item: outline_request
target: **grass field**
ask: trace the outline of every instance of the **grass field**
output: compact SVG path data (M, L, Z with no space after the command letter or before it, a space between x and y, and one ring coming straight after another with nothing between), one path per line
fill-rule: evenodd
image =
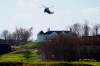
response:
M41 60L41 55L40 55L35 51L36 49L41 47L42 46L44 45L36 42L32 42L27 44L26 44L20 47L15 47L18 49L16 51L6 54L0 55L0 63L4 62L7 63L11 62L12 63L20 62L23 63L36 64L57 64L62 63L75 64L86 64L96 66L100 66L100 62L82 62L84 61L80 62L77 61L71 62L58 61L44 62L38 62L36 61ZM30 52L29 58L28 62L25 56L25 52L27 48Z
M36 52L37 48L41 47L42 43L35 42L31 42L24 45L20 46L15 46L15 50L17 50L10 53L1 55L0 56L0 62L28 62L25 56L25 51L28 50L30 51L29 60L29 62L33 62L38 60L41 59L41 56Z
M20 50L22 51L16 51L11 53L5 54L0 56L0 62L28 62L25 56L25 50ZM29 57L29 62L33 62L38 60L39 58L40 60L40 55L38 55L34 50L32 51L31 49Z
M77 62L79 61L75 62L70 62L58 61L53 61L49 62L20 62L21 63L26 65L27 63L27 66L30 65L28 66L33 65L34 65L38 66L39 64L39 66L42 65L46 66L48 65L52 66L50 65L56 65L54 66L59 65L60 66L59 64L69 64L77 66L89 65L94 66L100 66L100 62ZM4 62L2 63L11 63L15 64L19 62ZM0 63L1 63L1 62L0 61ZM62 66L64 65L61 65Z
M23 63L36 64L48 64L46 65L51 64L58 64L62 63L75 64L86 64L96 66L100 66L100 62L77 62L79 61L74 62L70 62L58 61L44 62L38 62L36 61L42 57L35 52L31 50L31 52L30 57L28 62L24 56L24 50L20 51L19 51L6 54L0 56L0 62L8 62L6 63L11 62L12 63L19 62ZM21 60L22 60L22 61L21 62Z
M71 62L71 64L84 64L96 66L100 66L100 62L81 62L75 61L77 62Z

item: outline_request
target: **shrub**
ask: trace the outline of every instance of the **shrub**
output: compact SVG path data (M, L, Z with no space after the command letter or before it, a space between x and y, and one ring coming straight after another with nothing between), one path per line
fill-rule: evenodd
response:
M0 44L0 54L2 54L7 53L12 51L11 45L7 44Z

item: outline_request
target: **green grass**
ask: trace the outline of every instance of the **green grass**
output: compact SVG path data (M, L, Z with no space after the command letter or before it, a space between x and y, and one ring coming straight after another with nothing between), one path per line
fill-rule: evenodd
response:
M63 64L71 64L76 66L77 65L87 65L100 66L100 62L70 62L58 61L52 61L50 62L20 62L23 64L30 64L34 65L32 64L41 65L50 65ZM14 63L15 64L19 62L5 62L6 63ZM1 62L0 61L0 63L1 63ZM4 62L3 62L3 63L4 63Z
M24 63L28 62L25 57L25 53L24 55L25 51L26 50L21 50L23 51L18 51L6 54L0 56L0 62L23 62L23 63L26 62ZM29 57L30 57L29 60L29 62L33 62L41 58L40 55L39 55L35 52L31 50L30 53L31 53ZM21 60L22 60L23 61L21 61Z
M96 66L100 66L100 62L80 62L76 61L78 62L71 62L71 64L84 64Z
M31 42L29 43L28 43L24 45L21 46L21 48L29 49L33 49L40 48L43 46L43 43L39 42Z
M53 61L49 62L34 62L30 64L48 64L46 65L51 64L64 64L62 63L67 64L65 63L69 64L73 64L77 65L82 64L91 65L96 66L100 66L100 62L77 62L79 61L75 62L71 62L61 61Z
M100 62L82 62L84 61L80 62L78 61L74 62L76 61L72 62L60 61L56 61L42 62L37 62L35 61L41 58L40 55L39 55L35 52L31 50L30 53L31 51L29 62L28 62L24 56L25 50L21 50L21 51L12 52L12 53L5 54L1 56L0 57L0 63L4 62L7 63L14 63L19 62L23 63L36 64L48 64L46 65L51 64L59 64L63 63L74 64L85 64L97 66L100 66ZM21 61L22 60L24 61Z
M2 55L0 55L0 63L4 62L7 63L14 63L19 62L23 63L36 64L58 64L62 63L75 64L85 64L97 66L100 66L100 62L85 62L81 61L83 62L76 61L72 62L60 61L56 61L42 62L37 62L38 59L41 59L41 55L38 55L35 51L34 49L41 48L39 47L43 46L43 43L33 42L29 43L28 43L22 46L20 47L22 48L18 47L17 48L18 50L11 53L6 54ZM25 54L25 50L27 49L30 50L30 56L29 61L27 61L24 54ZM22 61L21 62L21 60L22 60Z
M58 64L62 63L66 64L64 63L71 64L78 64L76 65L80 64L84 64L91 65L100 66L100 62L77 62L79 61L75 62L71 62L61 61L56 61L52 62L33 62L33 64Z
M16 49L16 51L6 54L0 55L0 62L21 62L25 63L23 62L27 63L28 61L26 60L25 53L25 52L27 48L30 52L30 54L29 58L30 56L29 61L29 62L33 62L39 60L37 59L41 59L41 55L38 54L35 50L36 50L42 46L43 46L43 43L35 42L31 42L29 43L28 43L24 45L23 44L20 48L19 46L15 47Z

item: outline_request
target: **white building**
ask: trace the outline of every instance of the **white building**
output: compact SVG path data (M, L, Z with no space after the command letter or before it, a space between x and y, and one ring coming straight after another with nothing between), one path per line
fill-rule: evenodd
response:
M49 28L47 32L43 32L42 29L37 35L37 41L39 42L43 42L47 41L48 38L56 36L60 34L64 34L68 35L71 34L71 30L69 31L63 31L65 30L59 31L51 31Z

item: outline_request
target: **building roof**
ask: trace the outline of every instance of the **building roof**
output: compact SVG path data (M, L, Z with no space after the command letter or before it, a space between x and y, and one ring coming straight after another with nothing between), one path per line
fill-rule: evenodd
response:
M41 30L38 34L43 34L45 33Z
M45 32L45 33L40 31L39 34L42 34L49 35L54 32L58 34L63 33L61 32L67 33L65 34L72 32L70 31L49 31Z

